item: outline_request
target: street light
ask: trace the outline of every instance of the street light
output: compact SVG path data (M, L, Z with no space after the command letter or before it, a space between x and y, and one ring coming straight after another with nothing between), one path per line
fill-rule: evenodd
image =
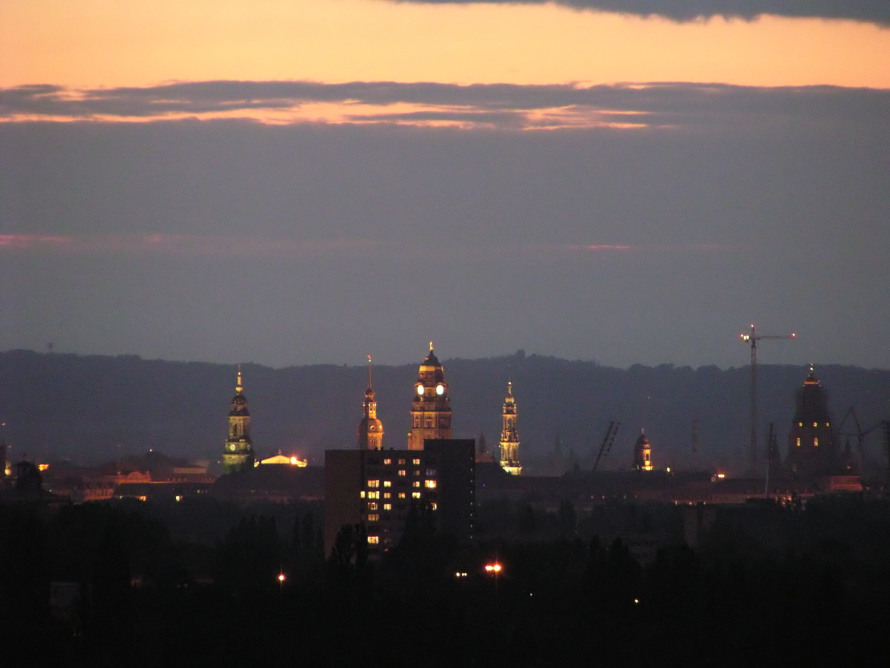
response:
M490 574L494 576L498 576L501 572L503 567L499 562L493 562L485 565L485 571Z

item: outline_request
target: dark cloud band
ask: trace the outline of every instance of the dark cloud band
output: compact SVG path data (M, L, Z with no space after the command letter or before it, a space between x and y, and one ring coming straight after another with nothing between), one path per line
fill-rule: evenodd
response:
M591 10L627 14L647 17L658 16L680 22L685 22L718 17L751 20L763 15L772 15L793 18L845 19L890 26L890 3L885 0L660 0L397 0L421 4L465 4L483 2L490 4L544 4L549 2L581 10Z

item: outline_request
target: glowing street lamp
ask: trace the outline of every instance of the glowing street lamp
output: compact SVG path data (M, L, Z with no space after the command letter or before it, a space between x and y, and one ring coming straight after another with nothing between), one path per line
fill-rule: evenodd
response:
M484 567L486 572L494 576L498 576L502 571L502 565L498 562L493 562L485 565Z

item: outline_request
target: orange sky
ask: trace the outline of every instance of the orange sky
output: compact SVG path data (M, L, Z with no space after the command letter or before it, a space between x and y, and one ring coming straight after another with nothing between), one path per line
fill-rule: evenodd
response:
M717 82L765 86L822 84L890 88L890 31L855 22L767 18L752 22L716 20L686 24L570 10L550 5L429 5L395 4L379 0L206 0L135 2L112 0L4 0L0 6L0 87L42 83L79 87L147 86L164 82L213 79L351 81L433 81L459 83L524 83L680 81Z

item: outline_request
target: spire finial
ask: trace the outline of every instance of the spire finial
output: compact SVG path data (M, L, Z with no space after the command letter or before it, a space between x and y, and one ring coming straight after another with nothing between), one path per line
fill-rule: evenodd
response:
M429 345L429 349L432 354L433 351L433 342L434 341L430 340Z
M236 389L236 393L241 394L243 390L242 377L241 365L240 362L237 366L237 374Z
M371 389L372 387L372 355L367 353L368 369L368 388Z

